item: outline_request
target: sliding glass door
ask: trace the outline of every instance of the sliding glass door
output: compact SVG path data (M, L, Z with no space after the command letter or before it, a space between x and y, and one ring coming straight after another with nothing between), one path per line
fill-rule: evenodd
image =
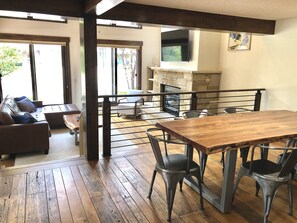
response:
M137 88L137 69L138 65L137 64L138 60L137 55L137 49L129 48L117 48L116 50L117 64L117 93L125 92L128 90Z
M61 46L57 45L47 45L35 44L34 47L35 64L36 72L36 81L38 96L38 100L42 100L45 104L64 104L63 89L63 75L62 54L62 50Z
M31 70L30 61L29 44L13 43L0 43L0 73L2 76L0 83L2 87L2 92L3 98L8 95L18 97L16 96L21 96L26 95L28 98L33 99L32 84Z
M130 46L132 47L126 45L122 46L119 42L113 43L113 41L108 41L112 44L107 44L103 46L97 46L97 59L98 69L97 73L98 81L98 95L126 94L129 89L140 89L141 81L141 77L140 73L141 67L140 61L141 55L141 46Z
M2 77L0 83L0 91L2 87L2 99L8 95L15 97L22 96L26 96L32 100L41 100L45 104L60 104L67 103L68 98L65 95L65 90L66 86L70 86L70 79L66 78L65 60L66 56L62 45L44 44L20 43L0 43L0 60L1 66L0 70Z

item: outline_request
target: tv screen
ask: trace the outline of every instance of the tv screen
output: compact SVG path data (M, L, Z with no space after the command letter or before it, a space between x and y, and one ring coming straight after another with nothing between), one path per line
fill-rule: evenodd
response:
M161 35L161 60L164 61L170 61L174 62L183 61L189 61L189 54L190 56L189 49L189 30L173 30L175 31L162 32Z

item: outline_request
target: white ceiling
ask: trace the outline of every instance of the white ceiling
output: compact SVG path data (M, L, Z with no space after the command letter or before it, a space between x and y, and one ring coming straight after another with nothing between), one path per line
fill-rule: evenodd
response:
M237 16L253 18L275 20L293 18L297 17L297 0L126 0L125 2L166 7L173 8L211 13Z

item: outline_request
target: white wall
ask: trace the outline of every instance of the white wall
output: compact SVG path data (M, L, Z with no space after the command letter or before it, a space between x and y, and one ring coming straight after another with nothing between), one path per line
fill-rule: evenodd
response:
M221 33L215 32L202 31L200 32L199 51L199 59L197 63L197 70L202 72L205 71L215 71L213 72L219 71L219 65L220 51L221 37Z
M97 38L100 39L123 40L136 41L143 41L142 52L142 88L146 93L147 83L147 66L160 66L160 53L161 35L160 28L148 27L144 27L140 29L115 28L103 26L99 26L97 30Z
M247 51L228 51L227 48L229 34L222 34L220 61L220 69L222 70L221 85L221 89L255 88L266 88L266 91L263 95L261 108L262 110L271 109L280 109L297 110L297 61L297 46L296 42L297 32L297 19L276 21L276 35L252 35L251 50Z
M77 20L73 21L69 20L67 24L65 23L41 22L27 20L13 19L0 19L0 33L24 34L31 35L57 36L62 37L70 37L70 59L72 87L72 95L73 103L80 107L81 105L81 92L80 69L80 55L79 28L79 24Z

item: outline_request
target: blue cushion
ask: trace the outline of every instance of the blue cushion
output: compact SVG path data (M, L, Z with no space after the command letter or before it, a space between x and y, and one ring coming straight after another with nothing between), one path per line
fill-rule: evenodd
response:
M17 102L22 100L28 97L24 96L20 96L22 97L17 97L13 99Z
M34 123L38 121L29 113L27 112L24 113L20 113L16 115L12 116L12 117L14 120L16 124L21 124Z
M26 96L25 98L21 100L16 102L19 108L23 111L31 113L32 112L36 111L36 107L34 103L29 99Z

